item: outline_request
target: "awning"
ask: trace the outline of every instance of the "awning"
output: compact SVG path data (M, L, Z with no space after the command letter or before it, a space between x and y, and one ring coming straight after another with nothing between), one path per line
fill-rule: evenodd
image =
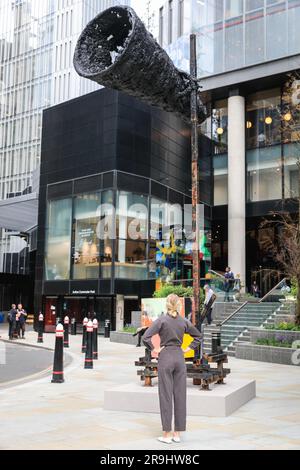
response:
M37 226L38 212L38 197L37 193L28 194L7 199L0 201L0 227L9 230L19 231L22 232L26 232L33 228Z

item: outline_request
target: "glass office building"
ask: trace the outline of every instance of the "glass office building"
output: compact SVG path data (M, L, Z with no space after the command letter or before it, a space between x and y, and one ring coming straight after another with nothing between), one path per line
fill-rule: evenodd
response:
M260 223L270 212L285 210L296 213L294 198L299 196L299 190L297 161L300 157L299 131L300 47L299 25L300 11L300 0L185 0L184 9L190 12L190 28L169 44L165 40L161 42L179 67L189 71L189 32L197 34L197 52L198 72L210 113L208 119L202 126L202 133L207 137L206 156L210 156L211 185L212 267L222 272L229 263L235 273L239 273L248 289L256 272L269 267L276 269L273 258L264 250L264 231ZM164 30L168 30L168 2L162 2L161 20ZM276 240L276 229L273 235Z
M80 33L89 20L101 11L120 2L108 0L1 0L0 5L0 200L21 196L32 192L32 174L40 166L41 144L42 112L45 108L92 91L97 89L97 85L80 78L73 68L73 55L76 42ZM22 273L7 258L9 253L21 254L24 247L16 233L5 232L12 227L3 226L0 219L0 271ZM129 4L129 0L124 0L121 4ZM29 229L24 221L24 230Z

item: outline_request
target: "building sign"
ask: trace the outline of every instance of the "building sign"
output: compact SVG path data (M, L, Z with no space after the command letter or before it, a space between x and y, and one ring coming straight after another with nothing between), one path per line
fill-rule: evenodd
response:
M95 295L96 293L96 291L94 290L73 290L72 293L74 295Z

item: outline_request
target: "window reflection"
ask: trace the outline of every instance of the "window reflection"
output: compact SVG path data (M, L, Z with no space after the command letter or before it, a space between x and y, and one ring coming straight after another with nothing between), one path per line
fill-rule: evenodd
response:
M116 278L121 278L137 280L144 280L148 278L147 272L146 251L146 242L127 240L118 239L116 243L115 275Z
M77 196L74 201L74 217L73 226L75 241L73 263L73 279L97 279L99 276L99 239L97 235L97 228L99 221L99 216L98 209L101 203L101 193L92 193Z
M213 162L214 160L214 204L215 206L228 204L228 159L227 155L221 155L219 156L215 156Z
M281 96L280 89L275 89L262 91L248 96L247 101L246 122L247 144L247 148L263 147L276 144L281 142Z
M252 202L259 201L282 199L282 176L281 153L281 146L268 147L270 148L250 150L247 153L247 177L248 201Z
M214 107L212 111L212 139L214 146L214 154L219 154L227 152L228 130L228 104L227 100L221 100L215 102Z
M71 242L71 228L72 206L72 198L55 200L48 202L47 224L46 233L45 268L47 280L65 280L70 278L70 264Z

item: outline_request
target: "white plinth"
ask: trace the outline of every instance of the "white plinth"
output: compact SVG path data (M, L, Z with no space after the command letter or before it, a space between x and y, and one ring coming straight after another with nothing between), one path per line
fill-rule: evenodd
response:
M225 417L230 415L256 396L256 381L252 380L227 379L227 383L223 385L211 385L211 391L202 391L199 387L188 383L187 404L187 414L190 416L202 416ZM104 394L104 409L116 411L125 411L149 413L159 413L158 387L156 383L153 387L145 387L141 384L137 383L132 383L106 390Z

